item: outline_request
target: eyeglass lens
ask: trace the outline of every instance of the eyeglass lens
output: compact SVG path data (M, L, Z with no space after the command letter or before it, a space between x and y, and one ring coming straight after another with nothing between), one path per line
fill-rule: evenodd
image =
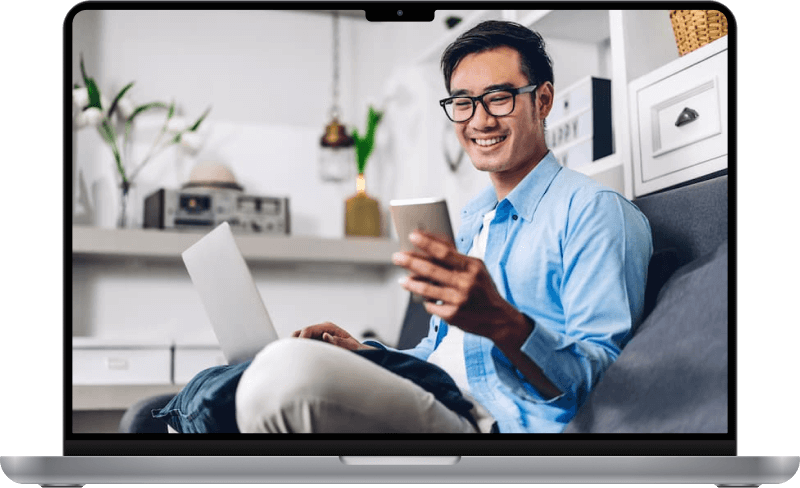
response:
M503 91L497 91L485 94L482 98L484 107L490 115L498 117L508 115L513 111L514 105L514 96L511 92ZM465 121L472 117L474 113L476 102L469 98L465 97L455 97L443 106L449 118L455 122L460 122Z

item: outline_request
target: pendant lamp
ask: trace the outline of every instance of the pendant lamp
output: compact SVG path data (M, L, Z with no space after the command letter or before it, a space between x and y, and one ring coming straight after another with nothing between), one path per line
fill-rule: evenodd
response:
M330 111L330 121L326 126L320 141L320 149L318 165L320 178L324 181L331 182L352 181L355 165L354 139L347 133L345 126L340 122L338 101L339 91L339 12L334 10L333 17L333 62L332 91L333 99Z

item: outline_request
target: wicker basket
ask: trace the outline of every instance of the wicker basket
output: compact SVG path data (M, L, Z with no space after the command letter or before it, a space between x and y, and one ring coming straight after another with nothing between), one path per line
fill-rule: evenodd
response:
M714 10L670 10L670 17L679 53L681 56L726 35L728 31L727 19L722 12Z

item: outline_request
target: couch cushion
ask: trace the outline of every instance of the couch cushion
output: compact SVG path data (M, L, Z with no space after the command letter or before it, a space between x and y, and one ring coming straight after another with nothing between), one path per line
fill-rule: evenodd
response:
M655 253L665 248L677 250L677 265L682 266L715 250L728 236L728 176L724 175L707 180L641 197L633 201L649 220L653 236L653 245Z
M217 366L206 369L199 373L165 406L161 410L156 409L151 412L153 417L162 420L180 433L239 433L235 418L235 395L239 380L251 362L250 361L235 365Z
M622 433L726 433L728 424L728 247L725 240L716 250L685 265L674 273L660 291L653 311L644 321L618 358L608 369L564 433Z
M655 251L649 263L644 301L643 317L647 317L651 313L655 306L659 292L672 274L678 269L679 251L674 248L668 248ZM638 329L638 324L635 324L633 330L634 334Z

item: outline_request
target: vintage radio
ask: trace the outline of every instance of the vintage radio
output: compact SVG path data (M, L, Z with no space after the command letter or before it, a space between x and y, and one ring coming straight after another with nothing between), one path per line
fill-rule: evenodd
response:
M221 188L191 188L179 190L160 189L151 194L145 199L144 228L173 229L177 230L208 229L215 227L223 222L228 222L234 232L278 234L288 235L290 231L289 204L288 198L245 195L240 191Z

